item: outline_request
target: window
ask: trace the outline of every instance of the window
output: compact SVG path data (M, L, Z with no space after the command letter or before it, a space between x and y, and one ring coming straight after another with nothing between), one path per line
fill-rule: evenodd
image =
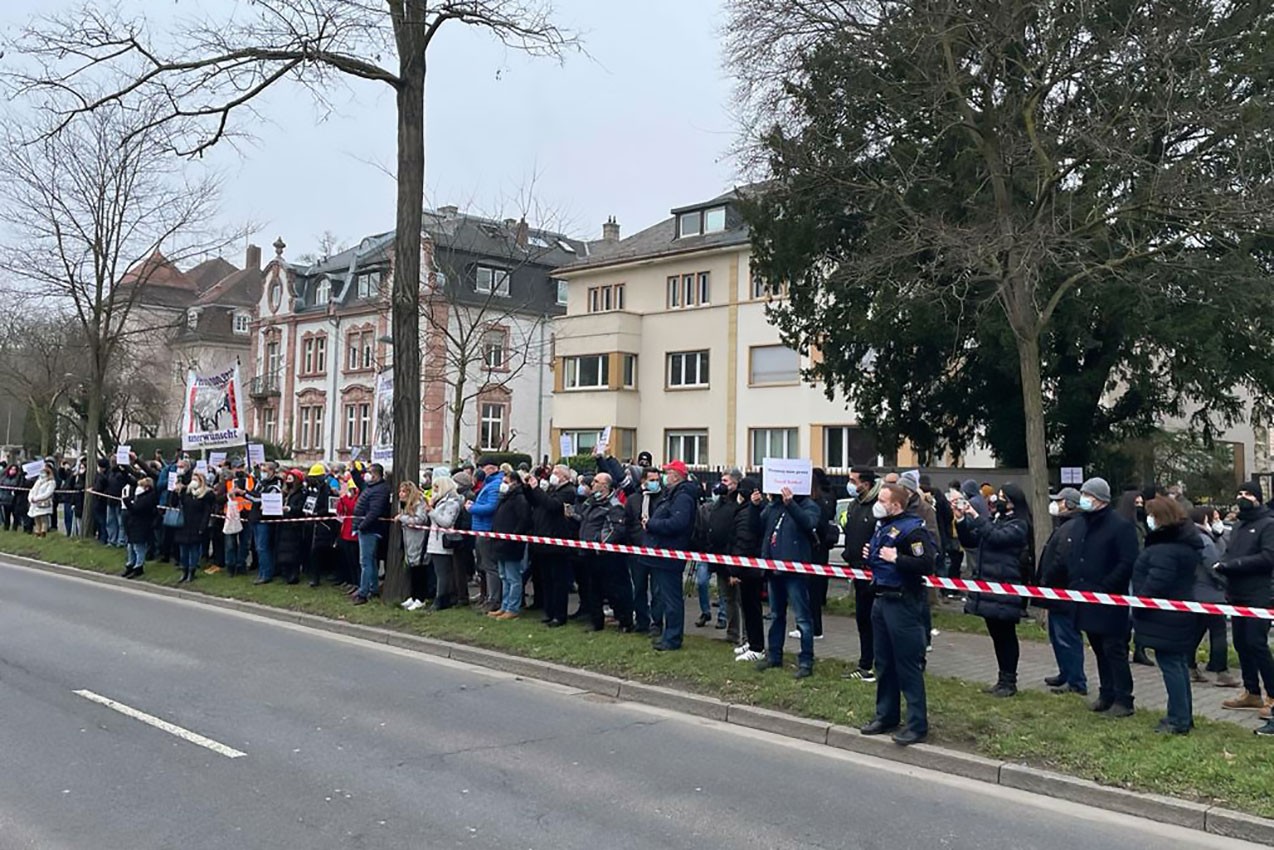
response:
M486 294L492 294L502 297L508 297L510 293L509 273L505 270L487 266L479 265L476 270L475 291Z
M267 376L277 378L281 370L281 362L280 345L278 341L270 341L266 346L266 370Z
M622 387L625 389L636 389L636 370L637 356L633 354L622 354Z
M667 308L672 309L686 307L709 305L710 301L710 273L705 271L696 273L668 276L667 281Z
M506 404L483 402L481 406L480 415L480 448L484 450L493 450L501 448L504 439L505 429Z
M483 362L488 370L502 371L507 369L506 358L506 333L503 329L494 328L488 330L484 333L482 345L483 353Z
M675 352L667 354L667 387L707 387L709 383L709 352L705 350L690 352Z
M355 278L357 290L357 297L361 299L366 299L374 297L378 295L380 290L382 279L382 273L378 270L359 273Z
M577 454L591 454L600 440L602 430L563 430L561 435L570 437L572 446Z
M326 373L326 337L320 337L315 339L315 370L319 373Z
M592 287L588 288L588 312L593 313L624 309L625 301L624 283L605 286Z
M568 357L564 358L564 389L608 388L609 384L609 356L605 354Z
M321 450L323 446L323 423L324 407L315 405L307 405L299 409L300 432L298 442L298 448L303 450L308 449Z
M751 464L760 466L766 458L778 458L789 459L799 457L798 432L796 428L764 428L751 430Z
M671 460L681 460L689 465L706 465L708 461L708 431L667 431L666 436L666 459Z
M263 413L263 429L265 441L274 442L276 438L277 420L277 411L273 408L266 408Z
M564 307L568 302L568 296L569 286L567 281L555 278L554 282L556 286L556 303Z
M886 464L880 453L875 439L865 429L847 426L829 426L824 428L824 466L828 468L849 468L857 465L872 466L881 466Z
M683 213L678 216L678 238L724 231L726 227L726 210L724 206Z
M347 336L346 361L345 365L346 371L370 370L374 367L375 357L375 342L373 330L368 329L352 333Z
M346 425L345 436L346 448L361 447L367 447L369 443L371 430L371 409L369 403L357 403L345 405L345 421Z
M315 296L314 300L316 305L325 305L329 303L330 299L330 290L331 284L329 278L323 276L318 283L315 290Z
M785 297L787 294L788 286L786 282L776 285L772 285L759 274L752 275L751 294L751 298L756 299L761 299L773 296L778 297Z
M237 335L247 335L250 330L250 315L246 313L236 312L233 317L233 332Z
M303 365L302 372L306 374L312 374L315 370L315 365L314 356L316 339L310 338L303 341Z
M792 349L781 345L754 347L750 349L750 361L749 384L754 385L793 384L799 382L800 361L798 353Z

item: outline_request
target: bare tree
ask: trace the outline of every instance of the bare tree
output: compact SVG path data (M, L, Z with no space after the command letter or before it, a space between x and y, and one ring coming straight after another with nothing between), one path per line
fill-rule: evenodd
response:
M156 124L176 119L195 122L178 149L196 155L228 136L234 113L253 110L257 97L284 80L302 85L323 105L339 81L368 80L389 86L395 92L397 113L397 198L391 329L395 341L394 376L395 480L414 480L420 457L420 343L419 336L420 244L424 187L424 100L428 49L442 26L452 22L482 28L509 47L535 55L561 57L577 40L554 23L552 3L542 0L275 0L239 6L227 21L204 20L183 27L171 39L171 51L154 46L143 19L127 20L89 5L70 17L47 17L20 38L19 51L40 61L41 70L19 81L28 89L78 92L84 81L104 69L123 76L124 82L104 94L84 94L64 118L68 125L78 114L137 97L158 95L173 106L168 114L155 117ZM405 579L395 578L385 590L390 599L405 595Z
M317 248L315 252L308 252L295 257L298 264L311 265L325 260L347 249L348 245L346 241L337 237L332 231L328 230L317 238Z
M214 213L219 187L216 177L189 178L181 160L171 155L171 137L154 119L154 111L132 109L112 101L56 133L45 132L33 141L19 137L11 128L0 144L0 218L8 227L12 242L0 248L0 264L15 280L14 296L30 311L51 307L68 309L83 340L84 356L80 372L89 386L85 414L85 456L95 457L105 415L101 390L119 368L120 347L128 337L154 332L154 326L137 327L132 313L152 278L164 268L154 257L162 246L169 260L179 262L213 248L220 241L202 230ZM92 517L91 505L86 505L85 517Z
M24 404L38 432L40 457L66 447L58 438L62 408L83 383L83 377L78 370L85 354L77 321L68 315L23 315L21 311L10 309L0 318L0 391Z

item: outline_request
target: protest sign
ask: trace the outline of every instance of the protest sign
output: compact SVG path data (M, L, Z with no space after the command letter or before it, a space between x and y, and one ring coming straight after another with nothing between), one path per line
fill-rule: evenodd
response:
M131 465L131 445L124 444L117 447L116 456L116 464L123 466L127 466Z
M33 460L23 465L22 469L27 479L32 479L37 477L43 470L46 462L42 460Z
M263 493L261 496L262 512L263 516L280 517L283 515L283 497L282 493Z
M231 368L215 375L199 376L192 370L188 377L182 423L182 450L202 448L225 448L243 444L246 434L242 408L242 391L238 364Z
M265 453L263 444L248 444L248 451L249 465L257 465L265 462Z
M808 459L792 459L764 458L763 463L763 492L767 494L776 494L781 492L784 487L789 488L794 495L810 495L812 491L812 461Z
M560 457L567 458L574 456L575 452L573 436L565 433L560 435L559 440Z

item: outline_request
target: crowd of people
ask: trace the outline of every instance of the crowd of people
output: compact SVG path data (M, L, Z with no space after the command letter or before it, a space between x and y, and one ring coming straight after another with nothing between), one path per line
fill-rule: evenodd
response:
M94 523L100 543L125 549L124 577L141 577L148 562L177 563L184 584L202 569L254 576L253 583L337 583L358 606L378 595L391 523L399 524L411 591L403 607L428 612L466 605L495 620L519 620L527 609L541 610L543 627L560 628L572 620L650 637L654 652L678 651L684 642L686 566L695 581L702 629L712 623L712 576L719 596L716 624L735 645L734 659L765 671L782 669L787 638L796 640L796 679L812 676L830 582L823 576L525 542L508 534L825 565L842 545L844 563L873 575L852 582L860 655L844 678L877 686L877 713L863 734L891 734L902 746L924 740L929 732L923 678L937 596L924 579L936 575L1107 593L1263 607L1274 605L1274 519L1255 480L1241 486L1228 524L1215 509L1192 506L1178 487L1126 491L1118 503L1101 477L1052 494L1048 519L1034 517L1022 488L952 481L945 493L921 473L852 469L843 510L826 473L815 468L811 493L763 493L760 482L736 469L699 479L678 459L656 466L645 452L632 465L599 455L596 473L580 474L566 464L514 468L490 459L432 470L393 489L379 464L315 464L305 470L229 457L215 469L187 457L99 461L91 481L84 466L49 458L33 480L15 464L0 475L0 525L43 536L61 524L66 535L79 533L86 488L94 490ZM1256 734L1274 736L1274 661L1268 645L1269 620L1043 600L1058 673L1045 681L1055 693L1088 696L1084 639L1095 657L1099 689L1090 709L1114 719L1134 714L1132 663L1157 664L1163 676L1168 708L1158 730L1187 735L1193 726L1191 683L1241 689L1224 708L1256 711L1266 722ZM963 610L985 620L999 674L987 694L1005 699L1018 694L1018 624L1029 615L1025 597L967 592ZM1228 671L1228 632L1241 662L1239 680ZM1044 551L1034 552L1036 522L1050 523ZM1210 642L1205 676L1194 661L1204 638Z

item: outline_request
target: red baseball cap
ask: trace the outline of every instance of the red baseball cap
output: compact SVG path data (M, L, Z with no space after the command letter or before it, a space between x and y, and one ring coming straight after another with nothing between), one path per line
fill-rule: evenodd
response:
M684 477L688 477L689 473L687 466L682 460L673 460L663 465L662 470L667 471L672 471L676 472Z

